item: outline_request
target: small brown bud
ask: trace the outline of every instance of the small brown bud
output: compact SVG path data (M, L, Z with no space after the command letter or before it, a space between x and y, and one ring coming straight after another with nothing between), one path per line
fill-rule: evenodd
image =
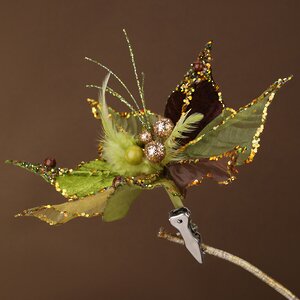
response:
M46 158L44 161L44 163L45 167L49 169L57 167L56 166L56 160L53 158Z

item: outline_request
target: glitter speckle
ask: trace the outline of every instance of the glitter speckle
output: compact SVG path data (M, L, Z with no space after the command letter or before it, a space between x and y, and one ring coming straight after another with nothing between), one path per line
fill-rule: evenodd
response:
M148 143L145 147L144 152L145 150L145 155L149 161L156 163L162 161L165 156L165 148L163 144L159 142L155 141Z
M167 118L162 118L156 122L155 123L153 127L154 132L158 137L162 137L163 138L168 137L171 133L174 127L174 126L171 120Z

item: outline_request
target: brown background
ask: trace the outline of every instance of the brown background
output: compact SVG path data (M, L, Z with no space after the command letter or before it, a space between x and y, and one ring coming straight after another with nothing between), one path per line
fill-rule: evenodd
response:
M299 231L299 88L299 1L55 1L1 1L0 21L1 159L19 159L38 162L49 156L55 156L61 166L72 167L81 161L96 158L96 141L100 131L99 123L93 119L84 98L96 96L96 92L85 88L85 83L101 83L105 72L82 58L88 56L99 59L118 73L131 88L135 89L127 48L121 29L126 27L134 45L139 70L146 72L146 91L148 107L162 113L166 99L206 41L214 39L214 73L227 105L237 108L257 96L276 78L294 73L295 78L279 92L271 108L260 151L254 163L240 169L239 180L226 188L208 181L202 186L190 191L186 203L193 213L193 219L198 225L206 243L222 248L246 258L273 276L299 295L300 240ZM1 299L74 299L282 299L279 295L250 275L234 266L211 257L205 257L204 265L198 265L184 248L156 238L156 232L161 225L168 226L167 214L172 205L161 189L145 193L133 206L127 218L115 223L102 223L99 218L75 220L61 227L51 227L33 218L14 219L12 215L23 209L49 203L58 203L64 199L39 178L20 169L1 164L1 213L0 217Z

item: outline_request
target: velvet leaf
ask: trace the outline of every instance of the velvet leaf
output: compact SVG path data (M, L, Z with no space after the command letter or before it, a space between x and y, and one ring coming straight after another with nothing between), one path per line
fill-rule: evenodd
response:
M232 110L232 113L228 115L231 110L227 110L225 114L220 115L218 119L215 120L216 124L214 127L209 125L209 129L198 135L196 139L181 148L181 159L209 158L216 157L233 150L234 149L239 149L239 155L237 159L237 164L239 165L250 162L252 161L259 147L260 135L264 129L264 125L267 115L268 108L273 99L275 94L283 84L287 82L290 78L280 79L277 81L266 91L259 97L240 109L236 112Z
M172 120L175 125L183 113L189 111L189 114L200 113L204 115L203 119L199 123L196 129L188 134L188 138L180 140L182 145L194 139L205 126L221 113L224 107L221 98L221 93L219 92L219 88L215 83L212 76L211 61L211 42L209 42L198 56L195 62L191 66L181 83L176 88L174 92L172 92L167 101L164 115Z

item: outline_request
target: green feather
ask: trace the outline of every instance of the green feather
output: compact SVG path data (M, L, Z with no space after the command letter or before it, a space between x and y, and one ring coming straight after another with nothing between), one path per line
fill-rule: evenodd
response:
M141 174L148 174L155 173L161 170L162 167L152 163L144 157L143 161L137 165L133 165L129 163L125 160L125 154L127 149L132 146L136 145L135 137L124 131L118 131L114 124L114 120L110 116L108 107L106 101L105 96L105 92L107 88L108 78L109 80L109 73L105 78L103 82L101 91L99 95L99 103L101 108L100 112L100 116L102 123L104 132L104 136L101 142L103 145L103 158L111 165L111 169L115 172L123 176L135 176Z
M105 97L105 93L106 91L107 85L110 75L110 73L108 73L105 78L102 84L102 89L99 93L99 102L102 108L100 112L101 119L104 132L105 136L105 138L114 139L116 138L116 134L117 132L115 128L114 127L112 120L109 116L109 113Z
M133 136L130 135L125 132L118 132L115 139L106 138L103 144L103 158L111 165L111 169L115 172L123 176L134 176L144 174L151 174L159 171L163 168L157 164L152 163L144 157L142 162L137 165L133 165L129 163L125 160L125 154L127 149L132 146L136 145L136 142Z
M176 124L171 134L168 138L165 143L166 152L166 156L162 163L166 164L172 160L176 155L176 151L180 146L180 144L176 141L179 139L183 139L187 137L186 134L191 132L195 130L196 129L198 124L203 118L203 114L199 113L195 113L189 116L188 115L190 111L187 112L183 114L182 114L180 118Z

